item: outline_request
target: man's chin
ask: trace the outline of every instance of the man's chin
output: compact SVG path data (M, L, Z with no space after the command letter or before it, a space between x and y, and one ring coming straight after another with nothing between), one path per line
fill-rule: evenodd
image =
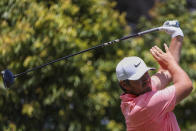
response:
M146 87L146 91L145 89L144 93L152 91L151 87Z
M152 88L151 87L147 87L147 92L152 91Z

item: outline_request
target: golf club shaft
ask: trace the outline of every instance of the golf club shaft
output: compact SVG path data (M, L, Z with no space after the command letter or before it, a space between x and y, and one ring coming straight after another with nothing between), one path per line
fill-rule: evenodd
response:
M39 66L35 67L31 69L27 70L24 72L17 74L14 75L14 78L21 76L29 72L42 68L46 66L54 63L68 58L82 53L92 50L97 48L102 47L116 43L120 42L120 41L128 39L133 37L137 37L142 35L145 34L156 31L160 30L159 27L158 28L154 28L144 31L138 33L123 37L119 39L118 39L108 42L95 46L79 52L65 56L49 62Z

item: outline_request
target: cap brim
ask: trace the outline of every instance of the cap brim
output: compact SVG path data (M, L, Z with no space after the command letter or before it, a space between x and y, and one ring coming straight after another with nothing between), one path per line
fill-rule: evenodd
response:
M147 71L151 70L155 70L156 68L151 67L147 67L146 69L141 70L135 74L128 78L128 80L137 80L141 78Z

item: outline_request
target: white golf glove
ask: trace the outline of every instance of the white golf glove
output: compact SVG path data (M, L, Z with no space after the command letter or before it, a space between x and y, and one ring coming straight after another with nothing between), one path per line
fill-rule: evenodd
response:
M159 27L161 31L162 30L163 30L167 33L170 34L172 38L177 37L175 36L180 36L184 37L184 35L181 29L178 21L176 20L171 20L173 21L168 21L164 22L163 26Z

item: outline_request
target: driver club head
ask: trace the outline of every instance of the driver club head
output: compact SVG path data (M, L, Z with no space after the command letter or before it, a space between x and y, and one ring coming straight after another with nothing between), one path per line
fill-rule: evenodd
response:
M12 72L10 70L6 69L7 70L4 70L1 72L3 80L4 86L6 88L10 88L11 86L14 82L14 76Z

